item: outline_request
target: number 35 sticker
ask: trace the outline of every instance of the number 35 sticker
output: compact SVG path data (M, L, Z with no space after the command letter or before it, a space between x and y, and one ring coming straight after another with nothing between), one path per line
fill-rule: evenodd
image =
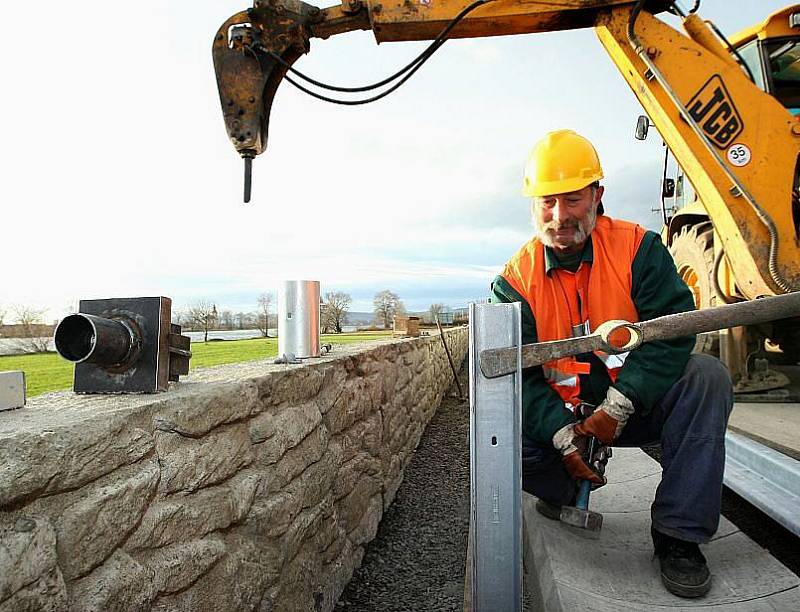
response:
M745 145L737 142L727 149L727 159L732 165L740 167L749 164L751 160L751 150Z

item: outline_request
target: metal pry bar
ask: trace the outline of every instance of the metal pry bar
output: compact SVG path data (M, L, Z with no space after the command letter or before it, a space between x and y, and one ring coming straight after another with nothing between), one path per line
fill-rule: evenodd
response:
M800 315L800 291L787 294L699 310L669 315L638 323L623 321L609 321L600 325L593 334L575 338L522 345L522 368L537 366L555 359L599 350L611 354L626 352L644 343L730 328L738 326L753 325ZM487 349L480 353L480 369L486 378L494 378L512 373L516 370L517 350L512 349ZM626 341L621 344L611 339L616 336L627 337Z

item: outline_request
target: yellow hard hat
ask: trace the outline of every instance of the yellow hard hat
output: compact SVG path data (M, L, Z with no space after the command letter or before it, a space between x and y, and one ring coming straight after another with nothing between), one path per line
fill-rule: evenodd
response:
M523 195L527 197L544 196L577 191L603 178L603 173L597 153L592 144L585 138L573 131L564 129L548 133L535 145L528 158L524 174Z

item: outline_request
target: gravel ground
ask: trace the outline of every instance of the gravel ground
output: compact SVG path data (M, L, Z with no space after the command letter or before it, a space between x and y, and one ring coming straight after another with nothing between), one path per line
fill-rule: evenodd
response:
M336 611L359 612L393 612L454 611L463 609L465 560L468 536L469 512L469 406L467 401L461 403L453 386L423 434L416 452L406 470L403 482L393 503L384 515L376 537L367 548L361 567L357 569L336 606ZM462 369L459 378L466 394L467 384L466 370Z

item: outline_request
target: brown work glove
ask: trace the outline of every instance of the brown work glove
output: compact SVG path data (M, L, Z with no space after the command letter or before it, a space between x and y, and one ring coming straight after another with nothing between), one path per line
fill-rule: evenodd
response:
M608 446L618 437L634 409L632 402L614 387L609 387L606 398L590 416L575 426L575 434L588 437L595 437L603 444Z
M556 449L562 453L562 460L570 476L576 480L587 480L600 486L606 483L605 478L593 470L585 461L583 455L587 441L585 437L576 435L575 424L570 424L557 431L553 438L553 443Z

